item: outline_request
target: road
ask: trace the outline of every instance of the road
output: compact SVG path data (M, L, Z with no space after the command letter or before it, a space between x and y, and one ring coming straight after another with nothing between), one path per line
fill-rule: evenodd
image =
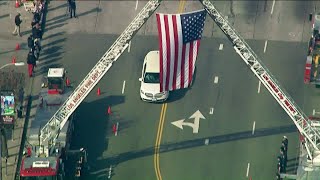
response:
M88 148L90 173L86 179L106 179L110 165L113 167L112 179L159 179L160 174L163 179L249 179L274 179L276 167L276 160L283 135L287 135L289 140L290 173L295 171L298 142L298 135L292 122L272 97L253 75L234 51L230 43L208 17L197 63L197 69L194 84L190 89L172 93L167 103L163 104L144 103L139 100L139 80L144 56L150 51L158 48L154 15L132 40L130 47L118 60L76 111L76 120L75 133L72 148L78 148L84 146ZM298 8L301 2L288 2L258 1L254 2L234 1L216 3L228 17L237 30L247 39L249 44L297 103L308 115L315 109L320 109L316 104L317 91L312 87L305 86L302 79L303 75L309 25L307 21L309 11L320 3L310 2L303 4L303 8ZM80 6L80 17L65 24L62 20L59 25L52 26L62 31L58 35L62 38L55 41L65 43L59 48L64 49L62 60L63 65L67 70L73 86L78 85L93 66L126 26L137 12L147 2L139 1L136 8L136 3L103 2ZM183 131L170 123L182 119L191 122L190 116L198 109L205 118L200 120L199 133L193 134L191 128L184 126ZM198 9L200 5L193 2L186 2L183 9L178 2L166 3L165 1L157 11L174 13L181 9L186 11ZM156 140L161 139L159 159L154 155ZM112 125L119 121L119 134L115 137L112 133ZM98 86L103 91L99 97L96 93ZM113 115L107 115L107 110L110 105ZM63 11L55 9L56 16ZM219 50L220 44L223 44L223 49ZM160 135L156 134L160 126ZM212 107L214 114L209 114ZM218 82L214 83L217 76Z

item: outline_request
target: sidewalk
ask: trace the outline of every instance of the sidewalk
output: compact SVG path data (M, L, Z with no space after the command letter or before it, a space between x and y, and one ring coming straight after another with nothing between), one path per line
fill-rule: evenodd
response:
M13 180L15 175L18 161L19 157L20 147L24 131L25 117L28 117L26 113L27 108L30 97L33 87L32 88L34 79L30 79L27 75L27 69L26 60L28 52L27 43L27 38L31 33L31 29L30 24L33 17L31 13L25 11L24 7L22 6L19 8L15 8L15 1L0 1L0 22L1 26L0 31L0 67L4 65L12 62L12 58L15 57L17 62L23 62L26 64L21 67L10 66L5 68L6 69L1 69L1 73L14 71L12 72L17 73L23 76L25 83L20 86L24 87L23 106L23 119L16 119L15 128L12 135L10 130L7 131L9 136L7 142L9 156L6 164L6 161L3 157L2 162L2 180ZM22 22L21 27L21 33L22 37L11 35L14 28L14 18L18 11L21 15ZM21 45L20 46L20 50L15 50L17 44Z

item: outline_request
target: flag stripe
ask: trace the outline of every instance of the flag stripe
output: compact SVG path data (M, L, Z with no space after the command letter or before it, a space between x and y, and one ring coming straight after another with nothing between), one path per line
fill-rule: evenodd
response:
M186 46L185 56L184 71L184 85L181 87L186 88L188 86L189 72L189 63L190 59L189 55L190 49L190 43L188 43L184 46Z
M176 85L176 89L180 89L181 87L181 71L182 57L183 41L182 29L181 22L181 16L179 15L177 15L177 23L178 21L177 25L178 39L178 59L177 70Z
M197 48L194 48L194 42L191 42L190 45L189 57L188 61L189 59L189 63L188 72L189 70L188 78L188 82L187 86L189 86L191 82L193 73L193 65L194 55L193 57L194 50Z
M184 71L185 73L184 69L185 59L186 45L183 45L182 48L182 53L181 64L180 68L181 72L180 70L181 75L180 80L180 88L183 87L184 87Z
M159 65L163 67L162 76L162 87L161 91L162 91L166 90L165 86L166 82L167 70L167 60L168 62L167 55L167 41L165 29L165 25L164 18L165 16L163 14L160 16L161 28L162 36L161 34L162 44L162 63Z
M169 25L168 20L169 16L172 16L170 15L166 15L168 16L164 16L165 33L166 41L167 42L166 45L167 54L166 55L167 60L166 63L167 67L166 65L166 80L164 84L165 84L165 88L166 90L168 89L170 73L170 59L171 51L170 46L171 46L170 42L170 38Z
M163 60L162 53L163 55L162 41L163 37L162 36L162 31L160 19L161 14L156 14L157 22L158 29L159 45L159 51L160 67L160 82L164 81L163 80L163 76L161 76L163 73L163 68L162 63L163 65ZM164 91L163 90L163 87L161 82L160 84L160 92Z
M170 50L170 70L169 79L167 83L168 83L168 89L171 90L172 88L174 72L174 66L175 60L174 62L176 51L175 52L176 46L176 40L174 31L174 27L173 18L174 20L176 15L171 15L169 16L168 17L169 29L170 45L171 43Z
M173 24L174 40L175 47L174 60L174 65L173 76L173 80L171 86L172 87L168 90L172 90L176 89L177 75L178 58L179 56L179 46L182 44L179 42L178 35L177 22L180 22L178 21L177 20L177 19L179 15L174 15L176 16L173 16L172 20Z

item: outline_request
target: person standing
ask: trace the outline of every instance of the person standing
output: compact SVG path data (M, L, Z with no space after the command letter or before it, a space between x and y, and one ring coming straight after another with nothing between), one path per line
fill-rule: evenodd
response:
M22 20L20 18L21 14L19 12L15 17L15 28L13 32L12 33L13 35L17 35L18 34L21 38L20 29L20 25L22 22Z
M75 16L76 12L76 4L75 0L70 0L70 18L74 17L75 18L76 18L76 14Z
M32 50L30 51L29 52L27 60L28 68L28 73L29 77L32 77L34 68L36 65L36 56L35 58L34 53Z

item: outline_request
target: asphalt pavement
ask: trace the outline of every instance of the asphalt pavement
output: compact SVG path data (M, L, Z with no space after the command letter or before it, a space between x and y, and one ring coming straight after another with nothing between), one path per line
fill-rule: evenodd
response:
M139 80L144 56L150 51L158 48L157 33L154 14L132 40L131 45L79 107L75 114L76 122L72 148L88 147L90 172L86 179L106 179L111 165L113 169L112 179L156 179L154 152L159 122L163 121L159 163L162 179L249 179L270 179L274 178L276 167L276 160L283 135L287 135L289 139L290 172L295 172L298 143L298 134L291 120L266 90L253 75L234 51L230 43L208 16L203 39L201 43L194 84L190 89L173 92L166 105L146 103L139 100ZM271 1L238 1L224 2L214 2L245 39L250 39L248 43L306 113L311 114L313 109L320 109L316 99L318 91L312 87L303 85L303 75L305 59L306 41L309 35L307 18L310 11L319 4L312 1L301 4L301 2ZM50 67L64 66L73 86L78 85L86 75L143 6L147 2L141 1L120 2L116 1L78 1L78 19L69 19L66 13L66 3L61 1L50 1L46 28L44 52L36 73L39 77ZM188 122L193 122L189 117L199 109L205 118L200 120L199 133L193 133L191 127L185 126L181 130L170 123L184 118ZM156 12L176 13L179 8L179 2L168 2L164 1ZM200 4L189 1L184 4L184 12L201 8ZM112 132L112 126L119 121L119 132L116 137ZM113 114L108 115L107 110L110 105ZM97 88L101 89L102 95L96 95ZM35 78L36 84L40 84L40 78ZM219 50L220 44L223 44L223 49ZM36 89L33 95L37 96ZM162 111L164 105L166 110Z

